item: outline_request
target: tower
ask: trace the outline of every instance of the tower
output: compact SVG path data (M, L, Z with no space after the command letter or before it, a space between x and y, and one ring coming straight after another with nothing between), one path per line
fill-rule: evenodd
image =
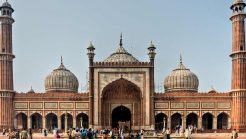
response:
M89 98L90 96L89 101L90 108L89 115L89 125L91 128L94 123L93 119L94 111L94 104L93 106L94 98L93 99L94 92L94 88L93 90L94 86L93 87L94 83L94 79L93 77L94 73L94 69L93 66L95 53L94 52L95 49L92 43L91 41L87 49L87 53L89 61Z
M14 23L14 19L12 18L12 14L14 11L9 3L6 0L0 8L1 13L0 20L0 110L1 108L0 115L0 129L5 128L12 128L13 126L13 96L14 92L13 87L13 60L15 56L13 55L12 50L12 24Z
M230 56L232 59L232 76L231 85L232 107L232 112L231 110L232 115L231 120L232 118L232 128L235 129L242 131L246 130L246 118L245 116L246 112L245 108L246 100L246 61L245 40L245 25L244 20L246 17L246 13L245 15L244 9L246 5L243 1L244 0L234 0L231 9L233 12L233 14L230 19L232 22L232 52Z
M148 53L150 61L150 87L151 92L150 105L151 106L150 109L150 113L151 113L150 117L151 125L151 129L154 129L154 122L155 124L154 118L155 120L154 111L154 94L155 90L154 75L154 61L156 53L156 51L155 53L156 48L152 42L152 40L149 47L148 48L149 53L148 51Z

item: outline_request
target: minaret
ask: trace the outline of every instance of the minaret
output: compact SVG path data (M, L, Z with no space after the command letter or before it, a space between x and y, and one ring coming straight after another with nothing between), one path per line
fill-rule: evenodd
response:
M9 3L6 0L0 8L1 13L0 20L0 129L4 129L13 128L13 99L14 90L13 87L13 60L15 56L13 55L12 50L12 24L14 23L14 19L12 18L12 14L14 11Z
M151 125L150 125L152 130L153 128L154 130L155 120L154 122L155 117L154 110L154 100L155 86L154 79L155 81L154 76L154 61L156 53L155 51L156 47L155 46L152 42L151 40L150 46L148 48L148 54L150 61L150 87L151 93L150 98L151 96L150 101L150 103L149 103L151 107L150 106L150 111L151 113L149 117L150 117Z
M243 1L244 0L234 0L231 9L233 11L233 15L230 19L232 22L232 52L230 56L232 59L232 78L231 83L232 109L231 113L232 115L231 120L232 118L231 124L232 122L232 129L237 129L241 131L245 131L246 129L246 116L245 118L246 112L246 61L245 40L245 25L244 20L246 17L246 13L245 15L244 9L246 5Z
M94 74L94 70L93 66L95 53L94 52L95 49L91 41L87 49L87 53L89 61L89 103L90 107L89 114L89 127L93 128L94 122L94 107L93 105L94 101L94 80L93 76Z

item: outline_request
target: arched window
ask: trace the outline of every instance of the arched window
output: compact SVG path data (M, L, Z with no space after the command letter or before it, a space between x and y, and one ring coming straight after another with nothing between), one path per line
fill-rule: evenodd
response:
M164 113L160 113L156 115L155 118L155 130L160 131L162 131L165 126L165 130L167 127L167 117Z
M217 118L217 129L227 129L228 127L228 115L226 113L222 113L218 115Z
M181 126L182 124L182 118L181 114L177 113L176 113L172 115L171 118L171 129L174 129Z
M205 129L212 129L213 125L213 115L209 113L207 113L203 115L202 120L202 127Z
M3 11L3 15L6 15L6 11L4 9Z
M186 123L186 127L190 126L197 127L198 119L198 118L197 114L193 113L189 113L191 114L187 115ZM185 125L184 124L184 126L185 126Z

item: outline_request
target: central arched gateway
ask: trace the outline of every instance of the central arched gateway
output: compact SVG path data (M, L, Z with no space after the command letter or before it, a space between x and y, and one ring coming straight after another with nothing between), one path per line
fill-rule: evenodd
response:
M105 87L102 92L102 96L101 101L102 102L101 109L101 116L102 126L108 128L121 128L118 126L120 126L118 122L127 122L126 125L127 123L130 127L129 128L139 127L141 125L142 113L141 107L142 105L141 92L139 87L133 83L123 78L121 78L117 80L112 82Z
M125 125L130 124L131 126L131 112L127 107L123 106L119 106L115 108L112 113L112 128L122 128L126 129L126 127L124 125ZM121 127L122 125L123 125L123 127Z

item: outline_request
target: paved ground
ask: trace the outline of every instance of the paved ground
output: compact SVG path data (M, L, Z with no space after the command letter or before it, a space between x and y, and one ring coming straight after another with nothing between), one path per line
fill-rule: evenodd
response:
M231 139L230 136L232 134L228 133L205 133L201 134L194 134L192 135L192 139ZM48 137L44 137L40 134L35 134L33 138L34 139L54 139L54 138L50 133ZM246 133L239 133L239 138L237 139L246 139ZM172 139L184 139L181 137L177 137L173 134L171 135ZM0 132L0 139L7 139L7 137L6 136L2 136ZM153 139L148 137L147 137L146 139Z

